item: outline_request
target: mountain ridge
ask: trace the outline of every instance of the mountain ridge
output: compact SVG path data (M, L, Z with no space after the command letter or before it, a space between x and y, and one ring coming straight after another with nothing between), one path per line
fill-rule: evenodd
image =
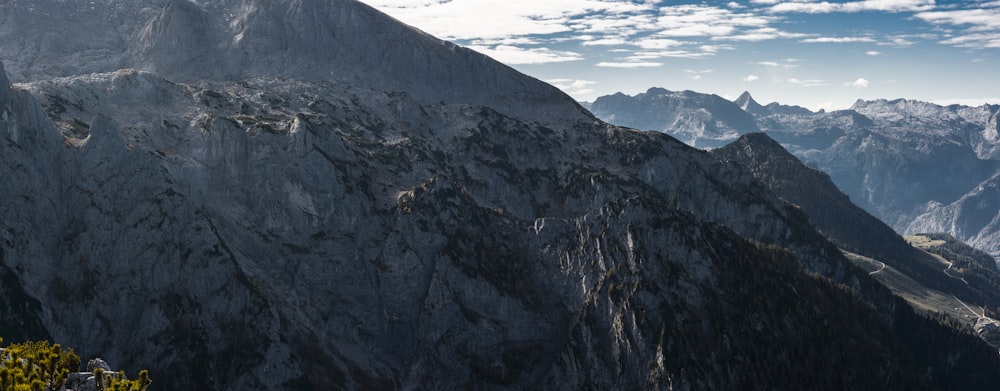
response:
M1000 242L993 240L997 227L988 224L990 219L1000 214L997 210L980 210L987 222L967 220L969 227L948 219L961 209L959 200L973 198L979 187L990 188L987 181L1000 171L996 118L1000 118L1000 106L986 104L976 107L956 105L945 106L908 99L859 100L847 110L814 113L775 103L760 106L747 91L731 104L735 109L745 105L758 127L801 159L824 170L852 200L903 234L923 232L929 229L944 229L961 240L972 243L995 256L1000 256ZM684 132L662 127L665 123L648 124L647 128L677 133L683 141L696 146L706 146ZM619 111L594 111L599 117L612 120L631 109L623 108ZM648 106L641 106L645 110L655 110ZM696 104L690 110L699 110Z
M199 4L185 0L142 0L141 4L109 0L89 5L75 3L68 7L55 0L28 3L15 1L0 3L7 19L0 31L10 41L0 49L0 59L5 60L14 80L22 82L93 73L106 73L128 68L156 73L179 82L193 82L199 80L231 81L257 77L296 78L307 81L341 81L356 84L360 81L376 89L402 90L428 100L482 104L534 120L545 120L552 124L590 119L574 101L559 90L474 51L435 38L401 23L362 3L350 0L334 0L322 5L315 1L289 0L231 0ZM45 22L33 23L41 13L47 14ZM398 42L393 45L374 45L373 42ZM108 35L106 26L120 26ZM467 89L466 85L479 85L480 90ZM53 36L50 29L67 33ZM88 33L73 33L82 28Z
M655 87L631 97L620 93L611 96L599 98L590 105L591 112L612 122L624 126L645 130L656 130L670 134L692 145L700 147L716 147L736 139L739 135L751 132L759 131L751 116L722 97L687 91L677 92ZM637 106L637 110L626 109Z
M238 80L185 79L130 66L147 54L128 52L119 69L32 81L7 88L9 114L0 120L0 255L25 295L39 301L38 321L53 338L121 364L148 368L163 389L428 389L799 388L875 388L890 385L911 389L1000 385L998 355L975 337L917 314L816 231L807 214L767 189L749 170L660 133L620 128L592 118L552 89L515 74L529 97L554 97L551 117L531 101L507 102L521 87L498 91L456 81L492 77L507 70L483 56L443 56L444 73L323 81L291 77L242 77ZM140 22L157 20L152 51L172 51L173 22L210 31L232 27L202 26L227 7L246 6L236 17L274 40L246 35L247 44L286 47L282 32L316 23L295 24L296 18L352 1L240 1L206 3L146 1ZM415 83L432 85L449 70L479 72L445 80L462 91L444 92L456 101L433 99L435 91L408 91ZM112 15L139 5L105 0L79 15ZM380 54L402 41L373 38L350 43ZM113 42L138 31L82 30L80 35ZM3 57L40 42L0 40ZM50 23L31 13L13 13L19 26ZM347 17L330 28L376 28ZM390 69L405 67L413 56L387 57ZM412 44L415 54L433 56L439 50ZM380 16L388 31L412 31ZM17 58L27 65L51 52ZM395 85L394 79L410 76L421 79ZM264 57L261 67L287 61ZM46 4L7 1L5 7Z

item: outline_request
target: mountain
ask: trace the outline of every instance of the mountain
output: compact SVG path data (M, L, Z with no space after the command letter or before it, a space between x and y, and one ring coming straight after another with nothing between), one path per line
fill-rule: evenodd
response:
M740 107L739 108L748 113L756 115L766 115L771 113L768 109L761 105L751 96L749 92L745 91L733 102Z
M631 96L619 93L614 95L600 97L591 104L590 109L593 114L606 121L622 126L645 130L656 130L670 134L693 146L705 148L717 147L736 139L739 135L759 131L752 117L732 103L718 96L702 94L690 91L675 92L660 88L651 88L646 92Z
M1000 241L1000 170L998 172L952 203L947 205L932 203L927 206L928 211L916 217L907 227L907 232L949 232L962 238L974 247L989 250L995 252Z
M1000 317L1000 271L991 257L960 243L948 235L924 234L933 245L925 246L910 237L905 240L888 226L853 203L842 193L825 173L806 166L764 133L746 134L735 142L712 151L714 155L743 165L766 187L782 198L802 209L817 228L847 253L862 266L881 266L873 270L873 275L900 296L905 298L918 308L928 308L935 312L948 313L960 302L947 300L947 305L941 304L940 297L960 299L988 309L992 317ZM1000 348L1000 342L993 338L1000 336L992 329L987 340ZM959 320L968 317L969 313L958 313L953 316ZM889 267L892 273L876 272ZM908 280L909 284L900 284L901 279Z
M0 1L0 14L4 15L0 31L6 42L0 46L0 58L4 59L12 81L19 82L132 69L154 73L176 82L213 81L235 81L252 78L277 78L310 81L339 81L387 91L400 91L432 101L486 105L527 119L554 122L587 119L581 108L559 90L498 63L478 53L435 38L403 24L363 4L350 0L315 1L311 0L221 0L217 1L161 0L70 2L55 0L27 1Z
M1000 160L998 154L997 119L1000 114L1000 106L986 105L980 107L944 106L907 99L858 101L849 109L830 112L811 112L805 109L773 103L763 106L756 102L749 93L743 93L732 105L751 115L757 127L805 162L823 170L851 200L901 233L911 233L942 230L1000 257L1000 241L995 240L998 227L990 222L1000 211L988 202L969 203L973 199L982 199L991 187L990 182L1000 171ZM645 104L634 103L613 110L593 111L598 117L613 123L629 126L629 122L618 118L630 116L636 108L647 108ZM647 124L648 129L663 129L694 146L703 146L682 131L664 128L670 121ZM687 107L689 113L700 113L716 105L707 105Z
M970 221L974 226L947 223L943 219L946 214L938 214L942 221L933 224L929 220L936 205L949 205L974 196L981 186L1000 171L1000 161L988 153L995 144L982 137L987 128L988 120L1000 107L984 106L977 108L956 106L944 107L928 103L902 100L890 101L857 102L853 109L873 120L873 127L843 136L835 145L824 151L811 151L802 155L829 173L845 191L902 233L925 232L932 226L942 228L962 240L970 241L980 236L989 236L989 232L981 232L987 224ZM1000 253L999 243L979 239L978 245L995 255ZM978 211L991 217L999 212L995 209Z
M747 168L754 177L770 190L788 202L801 208L808 215L815 226L841 248L873 257L884 258L901 253L905 259L912 248L894 231L879 220L851 202L850 198L839 190L828 175L817 169L806 166L765 133L750 133L723 147L713 150L712 154L725 160L737 162Z
M564 389L729 388L926 389L1000 386L997 351L970 334L921 315L850 260L812 226L809 216L768 189L745 167L688 146L665 134L617 127L595 119L558 91L482 56L426 36L356 2L295 0L191 2L181 1L105 2L4 1L4 33L0 53L18 84L0 78L0 275L3 279L0 330L51 337L131 372L148 367L158 389ZM66 46L50 33L71 37Z

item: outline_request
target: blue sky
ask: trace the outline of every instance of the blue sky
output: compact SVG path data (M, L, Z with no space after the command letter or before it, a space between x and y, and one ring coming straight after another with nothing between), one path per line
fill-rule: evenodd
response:
M636 94L652 87L713 93L732 99L747 90L763 105L774 101L817 109L847 109L856 99L900 98L973 105L1000 103L1000 1L870 0L831 1L803 0L666 1L638 0L362 0L404 22L443 39L478 50L525 73L558 86L580 101L618 92Z

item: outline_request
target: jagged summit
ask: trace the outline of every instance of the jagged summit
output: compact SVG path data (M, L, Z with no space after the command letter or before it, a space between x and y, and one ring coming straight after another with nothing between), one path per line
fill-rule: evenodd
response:
M621 93L598 98L591 106L591 111L598 117L616 124L646 130L656 130L668 133L691 145L702 147L717 147L729 142L746 133L759 131L752 116L730 101L716 95L704 94L691 91L672 91L662 88L655 87L634 96L629 96Z
M426 100L485 105L524 118L549 121L590 119L572 99L554 87L520 73L481 54L425 34L355 0L237 0L215 1L164 0L72 2L44 0L0 2L0 14L4 17L0 30L5 42L0 47L0 60L6 61L12 80L23 82L132 68L152 72L174 81L191 82L200 80L233 81L254 78L288 78L312 81L336 81L379 90L403 91Z
M747 112L753 114L766 114L767 110L757 102L756 102L748 91L744 91L734 102L736 104L742 109Z

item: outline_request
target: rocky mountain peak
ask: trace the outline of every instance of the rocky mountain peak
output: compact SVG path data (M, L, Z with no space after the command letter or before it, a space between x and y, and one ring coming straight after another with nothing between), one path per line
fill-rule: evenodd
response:
M271 78L342 82L383 90L404 91L420 99L487 106L522 118L554 124L562 121L591 120L584 110L569 97L556 88L518 72L479 53L430 36L404 24L356 0L309 1L297 0L235 0L204 2L182 0L103 1L86 3L43 0L31 2L8 2L0 4L0 14L6 15L0 31L6 42L0 46L0 59L6 60L12 79L21 82L94 73L105 73L127 68L149 71L178 82L214 81L230 82L254 78Z
M671 134L689 144L701 147L718 147L746 133L759 131L752 116L730 101L713 94L704 94L692 91L672 91L662 88L655 87L634 96L619 94L597 98L591 106L591 111L598 117L610 122L643 130L657 130Z
M761 105L755 101L748 91L745 91L733 102L745 111L752 114L766 114L767 110Z

